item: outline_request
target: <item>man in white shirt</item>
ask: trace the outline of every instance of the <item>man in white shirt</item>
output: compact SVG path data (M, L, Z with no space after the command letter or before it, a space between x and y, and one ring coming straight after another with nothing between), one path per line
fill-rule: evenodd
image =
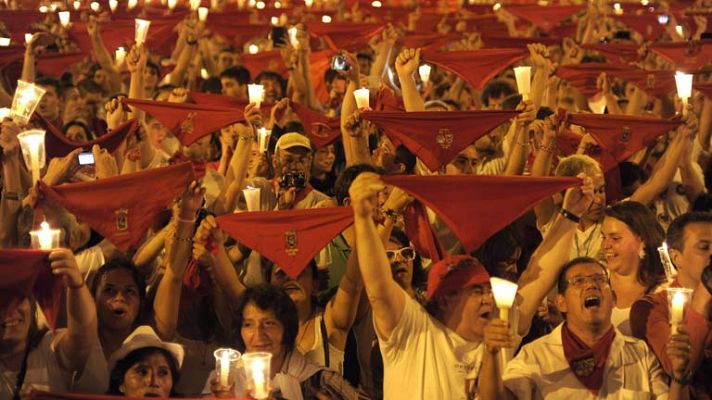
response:
M500 393L483 394L483 398L549 399L554 398L599 399L680 398L683 386L675 381L669 388L664 373L655 356L643 341L622 334L614 328L611 322L611 313L615 299L605 266L593 258L583 257L572 260L563 266L558 281L557 307L566 315L566 321L549 334L523 347L517 356L507 364L502 378L495 374L494 379L502 379L504 388L499 384ZM689 340L681 335L671 340L670 347L684 350L672 356L677 368L685 369L689 358ZM499 337L498 329L488 327L485 333L486 350L484 359L497 356L497 342L489 339Z

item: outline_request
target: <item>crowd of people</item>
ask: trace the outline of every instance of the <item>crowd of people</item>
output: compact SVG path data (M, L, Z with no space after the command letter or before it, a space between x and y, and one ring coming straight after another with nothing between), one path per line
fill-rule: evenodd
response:
M0 0L0 189L0 399L108 399L112 396L302 399L712 399L712 30L708 26L712 5L708 0L575 1L319 0L201 0L90 1ZM45 131L43 152L36 158L20 139L31 128ZM32 117L22 118L28 103L24 84L42 91ZM58 243L49 247L34 239L46 226L59 231ZM266 353L268 376L260 377L249 357ZM693 75L692 94L685 94L681 72ZM500 290L509 282L517 291L509 304ZM232 363L216 354L239 354Z

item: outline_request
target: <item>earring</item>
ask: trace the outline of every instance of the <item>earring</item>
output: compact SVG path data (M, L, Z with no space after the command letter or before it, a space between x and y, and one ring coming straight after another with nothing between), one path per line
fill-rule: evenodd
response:
M638 255L641 260L645 258L646 257L646 253L644 248L641 248L638 253Z

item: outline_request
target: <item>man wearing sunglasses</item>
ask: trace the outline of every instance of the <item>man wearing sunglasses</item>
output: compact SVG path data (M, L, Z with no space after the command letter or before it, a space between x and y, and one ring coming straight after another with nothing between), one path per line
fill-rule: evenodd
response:
M572 398L580 399L663 398L677 399L682 395L683 385L674 380L669 387L665 374L655 356L643 341L622 334L611 324L611 314L615 299L605 266L595 259L587 257L580 257L570 261L562 267L558 280L557 306L565 316L565 322L557 327L553 332L523 347L515 358L507 364L503 376L494 373L490 378L503 380L496 386L508 393L483 393L482 399L502 399L506 398L527 399ZM677 372L685 371L689 359L689 342L686 335L674 335L669 344L671 360ZM485 330L486 355L496 354L506 342L497 330L488 326Z

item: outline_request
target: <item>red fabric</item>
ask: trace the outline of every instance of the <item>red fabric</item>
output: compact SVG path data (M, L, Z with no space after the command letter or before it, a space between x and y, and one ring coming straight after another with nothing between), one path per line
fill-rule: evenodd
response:
M638 69L628 71L612 71L610 75L627 81L633 84L648 94L660 98L667 96L671 91L676 90L675 80L673 71L649 71Z
M598 93L597 84L598 77L601 73L605 73L609 75L614 72L627 71L632 71L633 67L627 67L618 65L602 63L586 63L582 64L577 64L560 66L556 71L556 75L566 80L583 95L587 97L591 97Z
M590 347L568 329L566 322L562 327L562 342L565 356L572 370L575 370L574 366L575 362L588 359L592 359L594 364L590 375L583 375L575 374L578 380L590 391L597 396L603 382L605 366L610 350L612 344L616 334L613 327L592 347Z
M609 43L605 44L585 44L581 45L582 48L596 51L605 57L610 63L626 66L637 60L639 56L638 54L640 46L636 44L620 43Z
M21 249L2 249L0 253L0 322L9 316L19 305L22 300L30 295L34 296L42 310L51 329L55 329L57 317L62 307L61 300L63 292L63 285L62 280L57 278L52 274L48 257L50 251Z
M475 285L489 283L490 277L486 270L477 259L467 256L447 256L447 257L433 264L428 275L427 299L429 300L447 295Z
M468 252L474 251L492 235L522 215L540 201L566 188L580 184L580 180L576 178L549 177L499 176L383 176L383 181L401 188L432 209L448 226L457 237Z
M333 143L341 137L340 122L339 118L331 118L312 110L307 107L291 101L290 106L298 116L305 130L306 135L317 149L327 146Z
M649 117L603 114L569 114L569 121L573 124L581 126L596 139L597 143L601 146L602 152L611 155L612 159L604 157L600 160L605 171L615 167L618 163L626 160L661 135L666 133L681 124L681 120L668 120Z
M133 119L125 122L112 131L88 142L75 142L68 139L61 130L45 119L38 114L35 115L47 132L45 136L45 145L47 158L60 157L64 157L75 149L78 148L90 149L95 144L112 153L124 142L125 138L134 133L139 127L138 121Z
M174 103L163 101L156 101L132 99L128 99L124 101L150 114L172 132L184 145L188 146L200 138L231 124L245 119L242 112L235 108L206 106L186 103Z
M49 199L59 204L88 224L124 252L140 243L156 215L170 204L172 200L182 192L194 178L192 166L188 162L177 165L159 168L93 181L68 184L50 187L40 181L40 191Z
M217 218L219 227L239 242L257 251L283 269L289 276L296 278L299 274L318 253L323 248L338 234L353 223L353 210L349 207L331 207L310 209L277 211L251 212L224 215Z
M424 257L428 258L435 262L442 260L447 254L445 249L433 231L428 219L426 208L418 201L413 201L407 207L403 215L405 224L405 232L409 239L413 244L417 252Z
M524 5L507 5L503 8L513 15L529 22L535 26L540 30L544 32L548 32L562 21L571 16L583 10L584 6L576 5L572 6L568 5L558 6L551 5L545 6L541 6L534 4L526 4Z
M275 50L274 51L262 52L255 54L244 54L240 56L240 61L243 66L250 71L250 76L254 78L262 71L271 71L276 72L281 75L287 74L287 69L280 52L281 51Z
M704 84L694 84L693 87L694 89L699 91L706 97L711 100L712 100L712 83L706 83Z
M647 13L639 15L636 15L628 13L624 13L623 15L617 16L611 16L615 19L626 25L631 29L636 31L641 34L646 41L652 41L656 39L664 33L664 26L660 25L657 18L659 14L651 13Z
M522 48L529 44L540 43L549 46L561 45L562 39L558 37L515 37L491 35L483 35L482 40L486 48Z
M455 158L457 154L479 138L498 126L516 116L518 111L458 111L454 112L363 112L361 117L374 123L383 129L388 136L404 145L421 159L430 170L435 171Z
M86 58L86 54L81 52L76 53L66 53L68 54L51 53L43 54L36 57L36 68L44 75L55 77L59 77L69 68L76 63L80 62Z
M491 79L510 65L526 57L529 53L525 47L518 49L485 49L470 51L461 51L443 52L427 51L422 54L424 61L432 63L444 68L456 74L476 88L481 89Z
M666 59L679 69L688 72L697 72L708 63L712 62L712 43L707 41L689 41L691 42L657 43L650 47L652 51Z
M24 56L24 47L20 46L11 45L6 47L0 47L0 67L4 67L9 64L19 61L22 61Z
M306 25L308 31L311 35L323 38L332 50L337 51L342 49L353 50L365 46L372 37L378 34L384 29L384 25L380 24L372 24L344 22L335 22L329 23L313 22Z

